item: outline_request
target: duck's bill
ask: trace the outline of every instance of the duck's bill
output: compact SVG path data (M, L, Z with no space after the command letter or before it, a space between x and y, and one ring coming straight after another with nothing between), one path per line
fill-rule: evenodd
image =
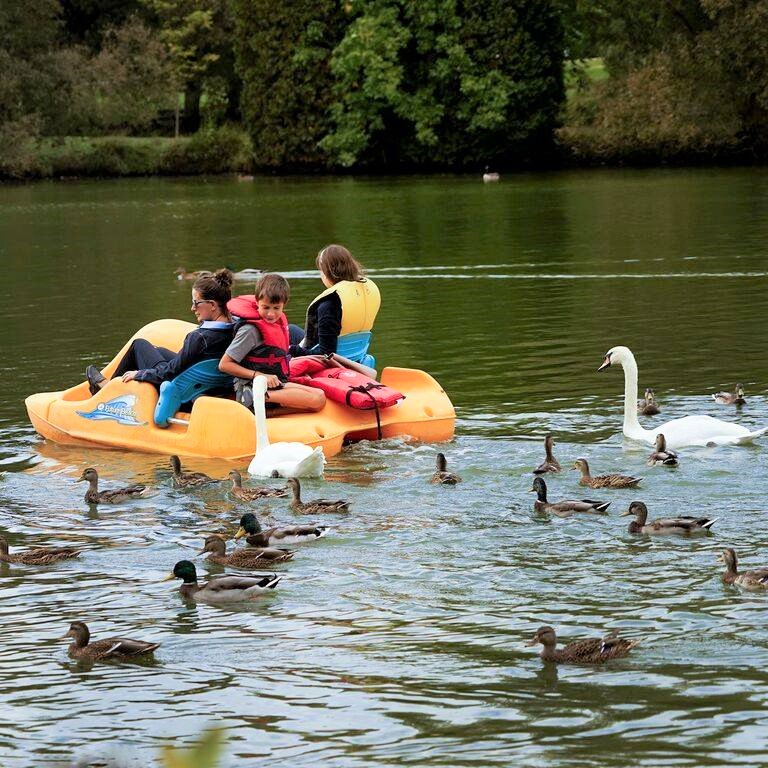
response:
M159 581L164 582L165 582L173 580L175 577L176 576L172 573Z
M717 554L716 560L719 562L725 562L725 559L723 554L719 554L718 556Z
M243 527L240 527L233 538L237 539L241 538L246 535L246 532Z
M84 475L80 476L76 482L78 482L85 481L86 479Z
M526 646L533 646L537 645L539 641L537 637L534 637L534 638L526 642L525 643Z
M610 357L609 355L606 355L603 362L597 370L597 372L600 372L606 368L611 366L611 362Z
M531 487L529 490L529 492L536 492L536 488L535 487Z
M629 516L633 514L629 509L620 514L619 516L621 517L625 516Z

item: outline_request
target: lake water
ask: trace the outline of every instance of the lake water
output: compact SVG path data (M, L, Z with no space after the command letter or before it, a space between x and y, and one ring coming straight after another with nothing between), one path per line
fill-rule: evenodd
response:
M646 450L621 438L622 372L595 373L609 347L624 343L637 354L641 388L652 385L663 410L650 424L689 413L707 413L751 426L767 425L768 170L602 171L508 177L495 186L462 176L392 179L123 180L0 186L0 530L18 547L75 543L84 550L80 559L48 568L0 564L0 760L4 768L101 764L143 767L156 759L162 744L191 742L207 725L224 726L228 736L226 765L423 766L754 765L768 761L768 597L723 586L716 554L734 545L744 567L768 564L766 438L751 447L683 450L679 469L645 466ZM384 296L373 347L380 364L425 368L443 384L457 408L456 439L442 448L465 482L454 488L430 486L436 447L396 440L350 446L329 463L326 480L305 482L305 497L350 498L352 514L316 519L333 525L332 536L301 548L274 594L253 604L224 608L184 604L174 582L160 582L178 559L193 557L202 576L220 571L195 555L207 532L233 533L246 506L229 497L224 485L199 491L173 491L166 459L157 456L67 448L39 440L27 421L22 399L31 392L65 388L82 379L86 364L106 362L138 327L161 316L189 319L189 283L174 281L174 268L258 267L285 272L292 284L289 318L300 322L308 302L322 287L312 267L317 249L334 240L348 245L366 265ZM563 468L585 455L596 473L619 471L646 477L640 490L583 491L571 471L548 479L552 499L591 496L613 501L609 516L560 520L533 513L530 472L543 458L542 437L551 430ZM552 624L565 641L617 629L641 643L630 656L600 668L546 665L524 644L541 624ZM81 666L68 659L63 634L74 619L87 621L95 638L119 634L162 642L154 663ZM711 535L692 539L632 537L618 515L635 498L646 501L652 517L677 513L719 516ZM140 480L157 488L152 498L91 510L76 479L89 464L98 468L106 488ZM740 412L714 403L709 395L738 381L744 383L748 402ZM297 519L281 499L256 509L264 519L293 523ZM188 467L225 477L230 464L191 460Z

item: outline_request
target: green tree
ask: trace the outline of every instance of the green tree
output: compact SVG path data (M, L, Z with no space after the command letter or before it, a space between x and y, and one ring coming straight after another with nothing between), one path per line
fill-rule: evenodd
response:
M237 70L242 80L241 113L253 141L256 165L267 168L304 169L322 167L328 159L319 146L329 127L327 112L332 99L333 78L329 69L330 53L341 38L346 12L336 0L295 0L289 4L274 3L269 0L233 0L235 23L235 49Z
M486 0L422 0L417 4L406 0L363 0L355 5L355 15L331 58L331 71L335 77L334 100L330 107L332 129L320 144L342 166L465 167L488 163L505 165L521 161L549 148L563 95L563 34L560 8L548 0Z

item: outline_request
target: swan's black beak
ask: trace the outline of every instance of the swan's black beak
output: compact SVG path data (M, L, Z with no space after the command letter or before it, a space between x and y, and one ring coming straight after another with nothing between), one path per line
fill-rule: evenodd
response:
M597 372L600 372L606 368L611 366L611 357L609 354L605 354L604 360L600 367L597 370Z

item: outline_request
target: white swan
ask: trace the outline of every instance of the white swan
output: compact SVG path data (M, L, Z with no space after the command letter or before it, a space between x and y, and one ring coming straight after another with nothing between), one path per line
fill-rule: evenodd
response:
M273 477L275 472L281 477L322 477L325 460L321 447L312 448L300 442L282 442L270 444L267 429L265 406L266 378L259 376L254 379L253 388L254 409L256 428L256 453L248 468L249 474L260 477Z
M637 414L638 372L636 361L630 349L624 346L615 346L607 352L602 365L598 368L598 372L614 364L619 364L624 368L625 384L625 392L623 434L632 439L653 445L658 434L663 433L669 448L677 448L685 446L705 446L749 443L755 438L768 432L768 427L752 432L742 426L705 415L687 416L669 421L650 430L644 429L639 423Z

